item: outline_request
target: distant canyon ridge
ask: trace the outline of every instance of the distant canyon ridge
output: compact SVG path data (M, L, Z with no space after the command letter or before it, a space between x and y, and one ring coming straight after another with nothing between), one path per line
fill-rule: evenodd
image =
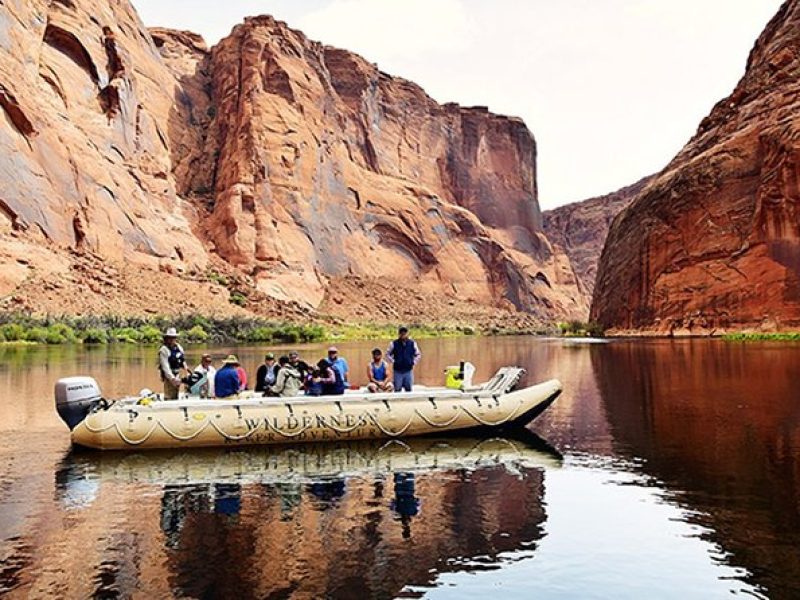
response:
M490 113L487 108L435 103L417 84L384 73L359 55L317 43L269 16L249 17L210 50L196 33L144 27L130 3L95 0L16 0L0 5L0 310L56 314L255 314L290 320L331 317L353 321L453 323L529 327L591 316L613 330L675 332L767 323L762 316L718 320L718 311L754 307L769 293L772 325L789 323L777 302L778 295L792 303L792 258L797 251L797 216L791 196L797 173L791 140L797 75L796 2L787 2L754 51L743 85L702 124L699 134L665 171L610 195L542 213L538 200L535 138L520 119ZM771 269L764 291L746 292L719 263L735 261L731 272ZM757 204L762 228L755 232L746 223ZM687 236L682 230L706 219L715 223ZM740 304L724 309L736 287ZM755 132L764 119L773 133ZM597 265L610 228L609 244Z

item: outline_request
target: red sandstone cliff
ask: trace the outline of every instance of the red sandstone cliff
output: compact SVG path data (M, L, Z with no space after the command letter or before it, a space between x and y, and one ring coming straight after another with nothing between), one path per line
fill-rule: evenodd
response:
M188 308L222 310L228 294L205 275L213 269L232 274L261 306L279 303L348 314L348 292L354 285L379 297L390 317L407 303L382 285L389 280L411 289L422 307L444 300L443 311L455 303L524 311L542 320L569 317L587 309L566 255L553 248L543 233L536 186L536 146L532 135L520 120L492 114L484 108L437 104L412 82L389 76L355 54L321 45L269 17L249 18L209 52L199 35L162 29L146 30L127 1L109 4L94 0L37 1L0 5L0 28L8 33L0 47L0 208L0 261L7 266L0 281L6 307L73 312L137 311L153 293L137 294L136 289L176 289L188 280ZM108 275L86 292L81 282L98 264Z
M171 173L169 114L175 110L177 87L133 9L124 2L109 3L98 0L32 1L0 4L0 159L2 213L0 231L35 234L62 247L85 247L111 259L131 258L157 268L160 261L173 261L190 267L205 264L205 250L189 229L192 208L185 205L174 189Z
M800 327L800 105L800 1L788 0L767 26L750 55L745 74L731 95L718 103L683 150L614 221L600 262L591 316L616 332L629 331L678 334L711 333L750 328L775 330Z
M180 88L133 9L128 3L94 0L29 1L0 3L0 304L4 310L33 310L52 313L174 312L180 310L231 312L225 290L215 289L196 275L205 271L209 258L203 243L191 230L196 218L196 208L176 191L172 149L177 130L190 131L187 110L180 100Z
M342 277L392 281L428 294L468 298L480 303L520 308L544 317L576 310L571 294L575 282L542 233L536 189L535 141L521 120L491 114L485 109L436 104L416 84L389 76L357 55L313 42L269 17L254 17L238 27L210 53L209 81L215 111L205 155L217 157L211 214L204 231L222 257L253 275L258 289L279 298L301 298L318 307L330 285Z
M562 206L543 213L545 233L553 245L568 256L578 279L581 293L590 301L593 293L599 260L611 224L616 215L626 208L637 194L648 184L652 176L644 178L633 184L606 195ZM584 317L588 319L588 309Z

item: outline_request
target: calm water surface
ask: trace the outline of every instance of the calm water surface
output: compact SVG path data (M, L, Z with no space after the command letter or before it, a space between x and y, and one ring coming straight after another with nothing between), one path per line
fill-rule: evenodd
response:
M57 378L78 373L95 375L108 397L159 385L152 348L0 348L0 594L11 597L374 598L406 597L459 598L653 598L800 597L800 345L732 344L719 341L617 341L603 345L573 345L563 341L526 338L425 340L418 381L439 384L443 367L466 357L477 364L480 379L507 363L526 367L528 383L559 376L566 390L556 404L530 427L539 438L410 442L406 444L358 443L290 448L102 455L70 452L68 436L53 411L52 386ZM372 342L339 345L360 382ZM252 373L265 348L235 348ZM308 358L321 356L322 346L302 348ZM231 348L214 348L221 357Z

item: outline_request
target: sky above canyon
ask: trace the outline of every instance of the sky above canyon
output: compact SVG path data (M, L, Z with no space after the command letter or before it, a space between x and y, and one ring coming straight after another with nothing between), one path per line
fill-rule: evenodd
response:
M357 52L389 73L417 82L438 102L454 101L464 105L488 105L493 112L521 116L537 138L539 198L544 209L610 192L664 167L688 140L716 102L729 94L744 71L747 56L760 32L781 4L780 0L236 0L132 0L146 24L196 31L213 45L247 15L270 14L322 42Z

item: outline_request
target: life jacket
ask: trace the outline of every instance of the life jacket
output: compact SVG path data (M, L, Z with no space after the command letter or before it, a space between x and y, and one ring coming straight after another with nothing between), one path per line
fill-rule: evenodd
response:
M179 344L177 344L169 349L169 355L167 359L170 371L170 373L164 373L162 367L160 358L158 364L158 370L162 379L168 379L178 374L181 368L185 368L185 354ZM159 357L161 353L161 348L159 351Z
M174 374L180 371L180 369L185 367L185 355L181 347L177 344L170 349L170 354L168 360L169 365Z
M408 339L403 342L399 339L392 341L392 357L394 364L394 371L398 373L406 373L412 371L414 365L414 361L416 353L416 345L413 340Z

